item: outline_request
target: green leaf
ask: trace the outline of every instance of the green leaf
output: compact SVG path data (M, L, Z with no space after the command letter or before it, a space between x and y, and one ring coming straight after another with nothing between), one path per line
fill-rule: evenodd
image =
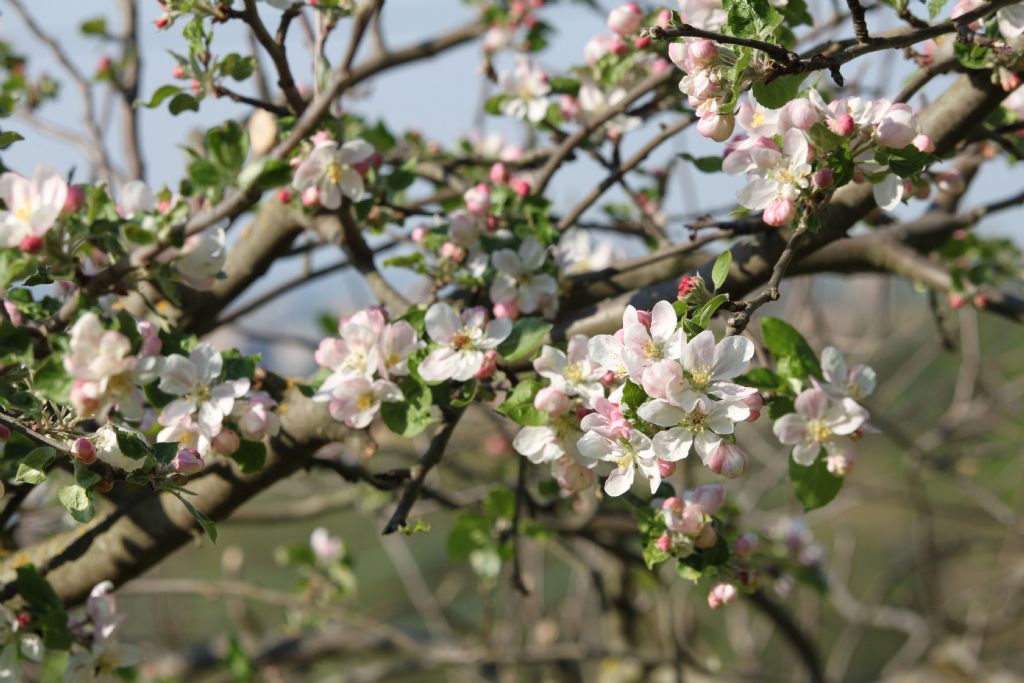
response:
M179 93L174 96L169 105L169 110L171 114L176 116L186 110L198 111L199 107L199 102L195 97L187 93Z
M507 361L511 362L527 357L543 344L545 338L552 328L551 324L537 318L521 318L516 320L510 334L497 348L498 353Z
M132 433L120 429L114 428L118 446L122 453L129 458L138 460L150 456L150 449L144 440Z
M264 443L244 440L242 440L239 449L230 456L239 464L240 468L243 473L249 473L256 472L262 469L265 463L267 453L267 449Z
M622 402L635 410L637 409L649 398L645 391L642 387L627 379L623 387Z
M191 163L188 168L189 176L195 185L202 188L209 187L214 187L220 184L221 180L221 175L217 167L210 161L204 159L200 159Z
M793 398L786 396L775 396L764 400L768 408L769 419L775 420L787 414L795 412L795 407Z
M169 97L181 93L182 89L178 86L166 84L156 90L151 97L148 103L138 102L147 108L154 108L158 106ZM172 113L176 113L172 109Z
M52 354L43 361L35 372L33 385L36 392L44 399L60 403L66 403L69 399L69 394L73 381L65 370L60 355Z
M89 467L77 460L74 461L74 477L77 484L87 489L92 487L103 478L98 474L89 469Z
M712 271L712 280L715 290L719 289L726 280L732 263L732 256L731 251L726 250L715 261Z
M205 140L210 160L221 170L232 176L238 174L244 163L249 151L249 142L247 132L235 121L229 121L222 125L211 129L206 133Z
M6 149L15 142L24 140L24 137L20 134L14 131L6 131L4 132L0 132L0 150Z
M725 303L729 300L729 295L723 293L715 296L710 300L695 311L692 318L692 322L702 330L707 329L711 318L716 311Z
M382 403L380 412L384 423L395 433L402 437L411 438L421 433L425 428L436 421L431 413L432 397L429 387L410 376L404 378L398 383L404 395L404 401Z
M909 178L917 175L929 164L935 159L934 155L917 150L912 144L900 149L888 149L887 162L891 171L901 178Z
M753 387L765 391L778 391L784 389L786 385L785 381L770 369L757 367L752 369L745 374L736 378L736 383L746 386Z
M774 318L764 318L761 323L763 338L766 347L776 360L778 373L784 377L790 377L804 380L811 376L821 379L822 375L819 362L812 348L797 330L784 321Z
M80 25L80 31L85 35L104 36L107 32L105 18L101 16L85 20Z
M699 171L706 173L720 172L722 168L722 157L716 156L695 157L688 153L681 153L679 157L693 163Z
M484 111L489 114L494 115L501 115L501 106L504 101L510 97L504 93L490 98L484 103Z
M218 536L216 525L209 517L199 510L179 493L174 492L175 495L198 522L205 533L215 544Z
M289 184L292 178L293 170L286 161L263 157L252 162L245 166L239 174L238 179L239 188L244 191L254 188L264 190L277 188Z
M87 489L78 484L61 487L58 491L58 499L61 504L75 520L84 523L89 521L95 516L95 511Z
M939 14L947 3L947 0L928 0L927 7L930 20L934 20Z
M806 73L798 74L782 75L769 82L761 81L756 82L752 89L755 99L763 106L770 109L779 109L787 103L797 97L802 83L806 77Z
M73 643L68 627L68 616L59 597L47 581L32 564L27 564L16 568L15 588L26 604L26 610L32 618L33 626L41 630L45 647L57 650L68 650Z
M12 324L9 320L2 320L0 324L0 363L13 363L30 361L32 357L32 339L28 332L21 328Z
M791 457L789 465L789 476L797 499L803 504L805 511L809 511L824 506L835 498L843 484L843 478L835 476L828 471L825 457L821 453L811 466L804 466L797 464Z
M567 77L555 76L549 82L552 94L567 94L574 97L578 94L581 84L579 80Z
M167 465L173 460L180 448L180 444L176 442L159 442L154 444L153 451L154 458L157 463L161 465Z
M39 484L46 479L46 471L56 458L56 450L52 447L39 447L28 453L23 460L19 463L15 479L15 483Z
M534 408L534 397L541 387L538 380L527 379L519 382L496 410L520 425L529 426L541 426L547 423L548 417L547 413Z

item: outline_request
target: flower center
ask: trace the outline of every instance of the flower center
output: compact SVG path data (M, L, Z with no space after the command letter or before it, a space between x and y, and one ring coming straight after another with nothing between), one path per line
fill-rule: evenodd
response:
M385 362L388 368L392 368L400 364L402 359L400 355L395 352L391 352L387 357Z
M700 366L691 370L691 383L695 389L702 390L711 382L712 371L710 366Z
M812 419L807 422L807 441L814 443L824 443L831 437L832 431L825 420L821 419Z
M332 184L338 184L341 178L342 168L340 163L336 161L330 161L325 168L325 175Z
M365 411L371 408L375 401L375 397L373 393L367 392L359 396L356 402L357 408L361 411Z
M30 204L24 202L14 213L18 220L25 223L29 223L33 212Z
M566 368L564 374L565 378L571 383L578 383L582 381L583 377L583 372L582 363L577 362L575 363L570 363Z
M657 360L662 359L663 355L661 348L654 340L650 340L645 344L644 351L646 356L652 359Z
M451 342L451 347L457 350L469 349L473 347L473 336L466 331L461 331L455 335Z
M707 416L699 412L695 412L687 416L686 420L680 424L693 433L702 433L708 430L708 428L705 422Z

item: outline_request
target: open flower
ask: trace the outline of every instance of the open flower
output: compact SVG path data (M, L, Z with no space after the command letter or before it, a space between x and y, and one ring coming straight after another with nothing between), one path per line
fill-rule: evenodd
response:
M751 411L742 401L699 401L694 410L687 411L665 399L654 399L640 406L637 412L646 421L667 429L656 434L653 440L654 452L663 460L673 462L687 457L692 445L705 464L709 460L722 441L722 437L733 433L735 423L745 421Z
M795 405L796 412L784 415L775 422L773 431L783 445L793 445L792 455L795 462L806 467L813 464L822 448L826 449L829 456L835 456L849 460L853 455L853 442L849 437L863 425L868 416L866 410L850 398L833 399L821 387L815 386L804 391L796 398Z
M68 185L56 170L40 164L30 180L11 171L0 175L0 196L8 210L0 212L0 245L8 247L19 247L26 238L40 239L55 223L64 207L68 192Z
M645 368L653 363L668 358L678 358L685 336L684 331L676 329L678 319L672 304L666 301L659 301L649 313L649 324L644 324L639 317L633 317L628 323L624 320L622 357L630 376L637 382L641 380Z
M572 413L552 417L548 425L522 427L513 440L513 449L535 464L553 463L567 455L574 456L578 453L576 444L582 434L578 420Z
M386 324L384 316L379 310L368 309L359 312L339 323L340 338L328 338L322 341L314 355L318 364L343 375L357 375L371 378L382 363L378 343ZM399 356L395 366L400 366L404 360ZM395 353L395 348L391 347L388 353Z
M575 335L568 341L567 353L550 346L544 346L539 358L534 361L534 368L541 376L550 380L552 387L570 396L579 396L585 399L604 395L604 388L600 381L605 373L590 360L588 352L588 338L583 335Z
M222 270L227 259L226 240L226 233L223 227L217 226L200 233L189 236L186 240L177 261L178 270L184 282L194 289L205 290L211 288L216 281L216 277Z
M156 362L155 358L140 361L131 355L131 343L125 335L116 331L104 329L97 315L90 312L82 316L71 329L70 352L63 360L64 368L74 381L71 391L71 399L77 413L83 417L94 417L102 422L113 408L117 408L124 417L130 420L142 419L144 396L138 384L152 380Z
M236 399L245 395L251 383L245 378L217 383L223 369L223 360L220 353L208 343L199 343L187 358L178 354L172 354L165 359L161 374L159 386L160 390L179 397L164 407L158 419L159 423L165 427L157 436L157 441L181 441L182 437L186 437L185 445L192 445L187 441L196 438L195 447L204 455L208 453L213 439L220 433L224 418L232 413Z
M514 118L527 120L536 124L545 118L548 106L547 95L551 90L547 77L535 62L526 57L518 56L514 70L502 72L499 76L499 85L508 96L502 102L500 108L503 114Z
M328 402L328 408L332 417L354 429L361 429L367 427L379 411L382 402L395 402L403 400L404 396L398 386L391 381L380 379L372 381L364 376L352 376L336 373L329 376L314 396L315 401Z
M425 317L426 330L430 338L442 346L433 350L419 366L419 374L429 382L438 382L450 379L465 381L473 378L484 364L486 351L495 349L511 333L512 321L506 318L495 319L488 322L486 310L478 307L465 309L460 316L451 306L445 303L435 303L428 310Z
M827 347L822 352L821 357L823 374L826 381L822 386L825 391L837 399L847 396L856 401L860 401L873 393L876 386L877 377L875 371L867 365L859 364L849 369L841 352L833 347Z
M490 288L490 296L493 302L500 303L515 302L521 313L532 313L556 300L558 288L557 281L549 273L539 272L545 261L547 251L535 238L531 237L523 241L518 250L502 249L495 251L492 255L492 263L498 272Z
M118 670L136 666L142 661L137 647L118 643L114 636L117 629L125 616L116 612L116 603L112 594L113 584L109 581L104 581L93 588L87 601L86 611L92 626L88 649L74 652L68 661L64 674L64 683L115 683L121 680Z
M673 402L687 411L693 411L700 402L706 402L709 396L727 400L743 398L757 391L753 388L741 386L730 381L746 371L755 351L752 340L742 336L728 336L716 344L711 330L704 330L683 346L681 353L681 363L688 376L688 384L678 396L673 397Z
M418 339L416 331L408 322L401 320L386 326L380 336L378 345L379 371L384 378L404 376L409 374L407 362L410 356L422 347L423 343Z
M354 167L370 158L374 152L373 146L361 139L348 141L339 147L336 141L326 140L317 144L307 160L300 164L296 171L292 184L300 193L315 187L318 191L320 205L329 210L337 210L341 205L343 195L353 201L358 201L363 196L365 189L362 176Z
M631 489L637 468L648 479L651 492L657 491L661 481L661 475L650 439L639 431L632 430L628 437L613 440L603 437L592 431L587 431L579 441L577 445L581 454L587 457L615 463L616 467L605 480L604 491L609 496L619 496Z

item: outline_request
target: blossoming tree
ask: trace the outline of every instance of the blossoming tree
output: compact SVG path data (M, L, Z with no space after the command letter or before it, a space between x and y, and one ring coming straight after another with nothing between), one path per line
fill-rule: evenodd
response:
M237 680L291 680L334 649L308 650L332 620L362 633L359 680L398 680L393 661L475 679L582 680L788 679L792 657L811 681L840 680L851 657L824 660L813 632L793 616L787 603L798 590L829 597L849 624L899 631L904 645L877 658L878 667L916 667L949 633L976 632L976 612L941 602L942 579L925 580L924 616L905 605L871 608L838 582L800 514L821 508L841 514L880 473L862 454L895 437L912 468L909 498L930 516L919 472L929 464L928 440L901 431L885 396L886 374L849 362L877 310L851 303L855 331L837 335L797 312L812 298L807 289L788 292L794 274L875 272L909 280L927 293L943 342L951 310L1024 320L1018 248L976 228L1024 200L1021 193L964 208L966 192L986 169L1021 156L1024 5L1005 0L864 5L848 0L841 12L803 0L699 0L598 7L608 29L588 39L578 64L548 64L547 42L573 32L547 20L560 3L537 0L465 0L465 25L402 47L386 39L403 3L374 0L161 0L155 25L140 23L138 3L120 0L120 24L90 18L81 29L115 52L91 76L46 28L47 6L5 0L28 34L3 44L0 150L31 147L33 136L52 135L81 150L88 168L4 167L0 182L0 437L3 467L0 681L34 680L63 670L65 680L204 680L202 661L127 637L113 595L148 585L141 577L195 537L208 546L249 500L304 469L330 473L386 537L397 532L443 544L529 635L510 639L491 627L457 633L407 553L393 562L426 628L384 623L349 610L357 578L344 527L317 529L282 560L305 580L297 596L235 581L173 583L180 590L281 603L302 616L290 629L291 650L233 638L225 655ZM528 146L477 134L447 145L360 114L360 86L467 44L478 52L489 93L480 113L522 127ZM344 268L361 275L378 304L356 311L345 295L331 297L330 334L307 352L311 373L290 377L216 333L282 295ZM226 121L201 115L202 133L185 147L185 176L163 188L148 185L139 123L151 109L202 113L218 98L238 106ZM615 623L559 627L542 603L546 554L578 575ZM84 132L41 115L60 89L23 57L24 39L49 48L83 98ZM712 609L754 609L786 646L785 655L757 663L755 636L714 637ZM953 406L938 421L941 436L991 416L972 412L980 359L966 350ZM733 203L713 214L670 215L678 188L731 181L739 180ZM1013 539L1024 525L1014 507L958 469L956 483ZM147 33L176 35L175 68L162 86L139 81ZM267 273L278 261L334 250L346 261L286 283ZM590 191L556 201L551 185L585 158L601 169ZM899 88L863 75L878 59L899 63L908 76ZM250 35L251 53L229 52L217 38L235 27ZM929 526L915 561L938 562L939 547ZM1006 410L1020 381L985 388ZM125 131L117 154L108 146L104 115ZM697 143L709 155L666 153L680 139ZM445 115L445 103L419 102L426 118ZM60 523L29 524L44 510L59 510ZM447 508L430 528L429 503ZM785 293L791 307L761 311ZM483 447L494 462L483 468L474 456ZM377 450L403 454L392 468ZM461 483L440 477L450 463Z

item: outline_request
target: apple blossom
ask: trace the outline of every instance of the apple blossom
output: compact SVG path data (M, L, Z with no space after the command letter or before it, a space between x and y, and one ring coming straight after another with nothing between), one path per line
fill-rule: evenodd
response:
M255 392L247 398L236 402L231 414L244 438L251 441L262 441L266 436L274 437L280 432L280 421L274 410L277 404L269 395L263 392Z
M322 341L313 356L319 365L344 375L360 375L369 378L380 367L381 361L378 343L387 323L379 310L369 309L360 312L338 323L340 338L328 338Z
M792 456L798 465L809 466L813 464L822 448L830 455L853 457L853 443L849 437L863 425L867 418L867 412L851 398L833 399L819 386L815 386L800 393L794 402L796 412L783 415L773 424L773 431L783 445L793 445Z
M615 497L624 494L632 486L637 468L648 479L652 495L661 483L661 475L651 441L647 436L637 430L626 427L624 435L619 428L603 429L597 427L597 423L602 422L614 423L615 419L606 417L599 412L585 417L581 425L585 434L576 442L581 455L598 460L613 462L616 466L605 481L604 490L607 495Z
M190 236L186 239L179 256L176 261L182 280L193 289L206 290L212 287L216 280L216 276L222 271L227 258L226 235L224 227L217 226Z
M329 531L323 527L317 527L311 532L309 543L311 549L318 562L325 564L332 562L341 555L344 545L340 538L330 535Z
M205 463L199 452L193 448L187 447L179 450L171 462L171 468L177 473L186 475L190 475L205 469Z
M9 171L0 175L0 197L6 205L6 211L0 211L0 246L17 247L26 239L41 247L41 239L54 224L64 209L68 194L68 185L56 170L48 166L39 165L30 179ZM22 251L33 251L31 247Z
M356 165L370 158L374 152L374 147L362 139L353 139L340 146L333 140L326 140L317 144L308 158L297 168L292 184L299 192L305 192L312 187L318 190L319 202L325 209L334 210L340 208L344 196L355 202L362 198L365 191L363 178L355 169Z
M636 2L630 2L613 9L609 14L607 22L608 28L620 36L626 36L637 32L640 28L642 23L643 15L642 11Z
M738 597L738 592L734 584L721 582L714 585L708 595L708 604L711 609L718 609L735 601Z
M145 182L138 180L127 182L120 190L117 205L118 212L123 218L130 219L134 218L140 214L156 211L158 203L157 196Z
M678 358L681 347L685 340L685 335L681 329L676 329L678 318L672 304L666 301L659 301L650 312L650 323L647 327L640 321L639 312L633 309L634 315L628 315L632 306L627 306L627 312L624 316L622 360L631 378L638 382L642 379L645 368L655 362L667 358Z
M71 330L69 353L62 359L65 370L74 381L71 390L71 399L77 413L84 417L93 417L103 422L111 410L116 409L127 419L136 421L142 418L144 397L139 385L154 379L158 363L157 358L137 359L131 355L131 342L121 332L105 330L97 314L90 312L80 317Z
M97 453L94 444L88 439L84 437L79 437L73 443L70 450L76 459L86 465L94 463L97 459Z
M490 208L491 202L491 195L490 188L484 183L480 183L465 192L463 198L465 202L467 211L476 216L485 216Z
M748 463L748 458L746 454L733 444L722 439L704 460L705 466L711 471L731 479L739 477L746 470Z
M499 76L499 85L508 97L502 100L500 107L502 113L511 117L528 121L532 123L538 123L544 119L547 113L548 102L546 98L551 89L546 76L536 63L525 57L517 56L514 71L503 71Z
M419 366L419 374L428 382L438 382L450 379L463 382L473 378L484 363L484 352L495 348L511 333L512 323L508 318L495 319L488 322L486 311L481 308L467 308L460 315L447 303L434 303L428 310L425 317L427 335L441 347L433 349Z
M244 378L232 380L218 381L223 371L223 358L215 348L205 342L197 345L187 358L179 354L172 354L164 360L159 383L160 390L178 397L161 410L158 421L164 428L157 436L157 441L179 441L183 438L192 439L192 435L197 439L195 445L201 453L208 453L213 438L220 433L224 419L232 413L236 399L241 398L249 390L250 381Z
M586 400L598 396L604 396L604 390L600 380L605 372L593 363L588 354L588 339L583 335L575 335L568 341L567 352L548 346L544 346L539 357L533 363L535 370L543 377L551 381L551 386L569 397L578 396Z
M752 340L742 336L728 336L716 344L711 330L705 330L683 345L680 355L680 363L688 375L688 384L679 396L677 405L688 411L693 411L699 402L707 402L710 396L721 399L741 399L757 391L753 388L741 386L730 381L746 371L755 351Z
M518 250L500 249L492 253L491 259L497 273L490 289L490 296L493 302L515 302L519 311L523 313L533 313L541 309L548 309L557 301L558 285L553 275L540 271L546 260L547 251L536 238L530 237L523 241Z
M658 457L668 461L677 461L687 457L692 447L707 465L722 441L722 437L733 433L735 423L745 421L749 415L749 409L740 401L703 401L687 412L672 400L662 399L653 399L640 406L637 411L638 415L646 421L666 429L656 433L653 439L653 446Z
M849 368L840 350L833 347L826 347L821 354L821 364L825 382L820 386L833 397L840 398L845 396L851 398L855 401L860 401L873 393L876 386L877 378L875 371L871 367L861 364Z
M391 381L382 379L371 380L364 376L335 373L326 379L314 396L314 401L327 402L332 418L354 429L362 429L368 426L379 411L382 402L395 402L405 400L401 389Z

